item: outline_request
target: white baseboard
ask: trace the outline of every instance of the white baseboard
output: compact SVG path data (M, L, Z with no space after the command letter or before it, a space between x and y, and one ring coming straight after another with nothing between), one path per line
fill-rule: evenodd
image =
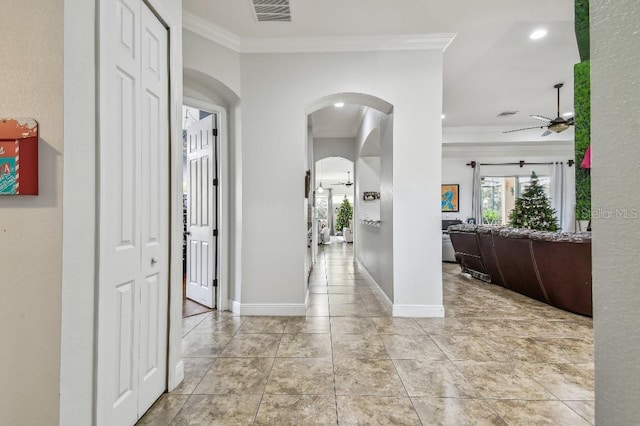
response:
M364 275L366 280L372 285L374 290L379 298L385 303L387 307L391 308L393 304L389 298L380 287L379 285L371 275L364 265L358 260L356 261L358 268L358 272Z
M229 300L229 307L231 312L235 314L240 315L240 309L241 305L239 302L231 300Z
M241 315L252 316L306 316L306 304L262 304L258 303L254 304L250 303L242 303L234 302L232 308L234 313Z
M432 317L439 318L444 317L444 305L416 305L398 304L394 304L392 308L392 317Z
M184 369L184 362L181 358L180 360L177 364L174 371L174 377L170 380L169 380L173 385L169 391L171 391L177 387L184 379L185 372Z

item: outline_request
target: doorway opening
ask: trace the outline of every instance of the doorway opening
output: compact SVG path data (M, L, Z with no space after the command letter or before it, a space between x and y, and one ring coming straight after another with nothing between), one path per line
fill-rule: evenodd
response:
M318 244L343 243L353 243L353 214L355 181L354 166L353 161L340 157L328 157L316 162L315 196L316 218L318 229Z
M219 191L219 115L215 112L184 105L182 126L183 132L183 244L183 318L209 312L216 308L219 274Z

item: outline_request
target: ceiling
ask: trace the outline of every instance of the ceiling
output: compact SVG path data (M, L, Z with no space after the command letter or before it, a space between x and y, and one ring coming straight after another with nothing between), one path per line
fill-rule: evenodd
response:
M186 29L194 17L240 38L253 39L276 37L286 38L421 35L455 33L456 37L444 53L443 127L476 127L487 126L502 130L534 126L540 123L528 117L532 113L554 118L556 114L556 93L553 85L560 82L565 84L561 93L561 112L573 111L573 66L579 59L574 30L574 0L484 0L467 0L446 1L438 0L324 0L320 1L290 0L291 22L257 22L250 0L183 0ZM331 111L320 111L312 120L315 137L352 137L354 121L360 118L358 107ZM529 39L530 32L538 28L546 28L548 36L535 42ZM517 133L520 140L533 140L543 132L537 129ZM497 117L502 111L519 111L514 116ZM546 139L559 137L554 134Z
M316 162L316 187L321 181L324 188L332 188L332 196L341 196L348 195L352 196L355 187L354 185L348 186L341 184L349 181L354 183L354 166L352 161L339 157L329 157Z

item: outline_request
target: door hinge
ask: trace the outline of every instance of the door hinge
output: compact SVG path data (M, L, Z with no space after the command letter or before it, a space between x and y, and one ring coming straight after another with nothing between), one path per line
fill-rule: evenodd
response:
M213 135L214 136L218 136L218 129L212 129Z
M218 287L218 279L214 279L213 282L213 287L216 288Z
M218 178L214 178L216 179L213 179L213 184L214 186L218 186L219 183Z
M218 235L218 231L219 230L215 229L213 231L213 236L217 237Z

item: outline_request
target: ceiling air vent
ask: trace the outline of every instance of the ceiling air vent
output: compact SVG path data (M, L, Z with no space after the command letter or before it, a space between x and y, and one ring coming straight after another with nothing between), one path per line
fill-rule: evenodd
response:
M291 15L289 3L289 0L253 0L253 4L257 19L260 22L291 22Z

